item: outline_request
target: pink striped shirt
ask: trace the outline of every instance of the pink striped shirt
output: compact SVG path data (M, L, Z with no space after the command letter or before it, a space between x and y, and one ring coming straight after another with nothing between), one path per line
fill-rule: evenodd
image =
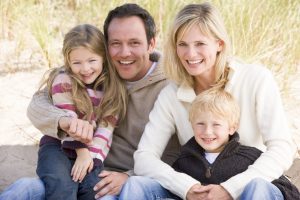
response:
M83 114L78 112L72 98L71 90L72 84L70 78L66 73L59 73L55 78L52 87L52 97L54 105L59 108L65 110L69 113L70 117L82 118ZM105 127L104 123L98 123L95 131L93 136L93 140L92 144L88 146L90 152L93 159L98 159L103 162L107 155L110 149L112 141L113 126L109 123ZM103 96L103 91L96 91L87 87L87 92L95 109L99 104ZM79 142L78 141L74 141L72 137L68 137L63 140L62 147L67 146L67 148L75 150L77 145L74 144ZM113 124L118 120L114 117L107 119ZM93 121L98 121L93 113Z

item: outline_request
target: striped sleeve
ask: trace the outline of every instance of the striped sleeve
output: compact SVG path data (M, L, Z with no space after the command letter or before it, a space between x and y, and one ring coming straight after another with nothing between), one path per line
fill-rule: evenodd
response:
M92 146L89 146L89 148L92 158L100 159L103 162L105 159L110 149L112 141L114 126L116 124L108 122L107 125L107 127L105 123L100 123L97 128L94 134Z
M55 106L66 111L69 115L71 117L77 117L75 105L71 94L72 90L71 86L71 81L69 76L63 73L61 73L56 76L53 82L51 90L52 98L54 106Z

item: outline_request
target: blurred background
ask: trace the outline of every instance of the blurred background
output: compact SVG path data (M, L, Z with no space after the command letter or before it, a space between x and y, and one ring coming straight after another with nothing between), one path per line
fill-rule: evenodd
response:
M139 0L133 1L113 0L0 0L0 111L1 117L0 128L0 192L6 186L19 177L34 175L37 145L41 133L33 127L26 117L26 109L34 91L38 88L38 83L45 71L50 68L63 65L61 50L64 34L77 24L88 23L95 25L102 30L105 17L110 10L125 3L137 3L149 11L155 19L158 29L158 50L162 50L165 39L168 35L167 31L176 13L185 5L191 3L199 3L203 1L181 0ZM219 9L224 18L232 42L234 55L248 62L263 64L272 71L280 88L284 104L296 142L300 147L300 29L300 0L210 0ZM22 162L19 168L15 164Z

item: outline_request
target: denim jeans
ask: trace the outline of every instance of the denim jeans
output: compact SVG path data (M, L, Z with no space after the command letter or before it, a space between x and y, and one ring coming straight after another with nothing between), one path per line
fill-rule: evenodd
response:
M96 193L92 188L101 180L98 176L101 170L101 167L95 167L91 172L87 174L81 183L73 181L70 173L75 161L67 157L61 148L60 144L49 143L51 144L45 144L40 147L38 154L38 160L37 173L40 178L45 186L45 195L46 199L65 200L72 200L76 199L89 200L89 199L93 200Z
M153 200L174 199L180 199L161 186L158 182L153 179L145 177L139 176L131 176L126 182L122 189L121 193L119 197L120 200L128 200L126 199L135 200Z
M41 200L45 199L45 190L43 182L38 178L21 178L16 181L11 185L4 190L0 195L0 200Z
M256 178L247 184L240 198L242 200L257 200L255 199L264 200L284 200L283 194L281 192L276 186L269 182L259 178Z

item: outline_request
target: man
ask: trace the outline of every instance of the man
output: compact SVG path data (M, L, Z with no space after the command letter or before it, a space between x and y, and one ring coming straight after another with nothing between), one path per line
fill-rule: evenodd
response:
M133 175L133 154L136 149L145 126L148 121L148 116L160 91L167 83L166 79L161 70L159 59L160 55L154 51L156 41L155 37L156 33L156 29L154 21L152 17L147 11L135 4L125 4L110 11L104 23L104 33L107 43L109 54L116 69L119 75L126 83L128 90L128 105L126 117L118 126L114 132L111 149L104 163L105 169L99 176L103 179L93 188L97 191L95 198L104 197L101 199L110 198L119 194L123 185L129 176ZM53 106L48 98L46 90L35 94L28 108L28 117L37 128L44 134L59 138L63 137L63 133L60 129L64 130L72 137L83 142L87 142L91 140L93 131L92 125L85 123L79 124L76 128L72 124L72 119L67 116L67 114ZM44 188L40 180L32 179L24 179L14 184L12 188L13 193L18 195L18 199L40 199L44 198ZM179 149L178 139L175 136L170 142L163 156L164 161L171 164L175 159ZM6 191L0 197L0 199L9 199L4 197ZM16 191L26 191L26 193L20 194ZM30 188L32 184L36 185L34 189Z

